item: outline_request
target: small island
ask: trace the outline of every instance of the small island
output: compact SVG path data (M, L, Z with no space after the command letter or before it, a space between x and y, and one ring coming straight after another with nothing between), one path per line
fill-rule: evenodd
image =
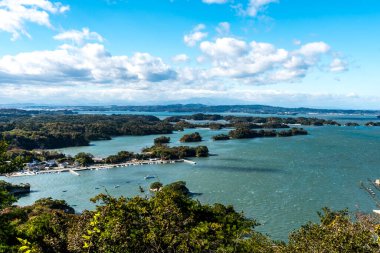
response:
M380 122L369 122L364 125L366 126L380 126Z
M188 146L169 147L165 145L155 145L151 147L143 149L143 153L150 156L151 157L158 158L162 160L168 160L179 159L195 157L208 157L209 155L209 151L207 147L207 146L188 147Z
M220 135L216 135L211 138L215 141L225 140L229 140L230 138L228 135L224 134L218 134Z
M170 142L170 137L162 136L154 139L154 144L166 144Z
M259 130L261 131L252 130L248 128L238 128L229 132L229 137L233 139L245 139L254 138L275 137L287 137L299 135L307 135L308 133L307 131L302 128L294 128L287 130L285 130L278 132L275 130Z
M181 137L180 142L198 142L202 141L202 137L201 136L198 132L193 132L195 133L184 135L185 136Z
M348 122L344 124L344 126L351 127L361 126L357 123L355 122Z

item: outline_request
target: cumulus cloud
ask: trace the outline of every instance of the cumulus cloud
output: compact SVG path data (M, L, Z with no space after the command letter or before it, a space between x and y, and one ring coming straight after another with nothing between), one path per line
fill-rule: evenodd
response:
M291 51L275 47L273 44L257 42L256 41L248 42L234 38L227 37L218 38L214 41L203 41L200 45L200 49L203 54L202 56L211 63L211 67L205 71L205 75L209 78L221 78L238 79L243 82L260 85L281 82L291 82L299 80L307 74L308 70L321 64L321 57L328 54L330 50L330 46L323 42L314 42L303 45L298 49Z
M330 71L333 72L343 72L348 70L348 64L344 61L343 60L338 58L334 58L330 64Z
M173 67L163 61L160 57L145 53L136 53L132 55L113 55L99 42L85 42L88 38L101 39L83 31L74 31L75 36L62 36L61 38L73 40L75 44L63 44L54 50L34 51L0 57L0 100L4 97L12 98L17 97L28 101L65 98L65 102L79 99L83 102L99 99L99 101L128 101L132 102L145 101L162 101L163 96L168 101L177 101L195 98L238 98L242 100L254 99L262 95L254 92L255 86L298 81L305 77L313 69L324 71L323 65L327 56L331 60L330 70L337 72L342 70L343 61L332 53L329 45L324 42L314 42L298 46L296 50L289 50L278 48L272 44L255 41L248 41L231 37L220 37L213 40L203 41L199 44L199 54L196 58L200 64L183 64ZM171 59L175 63L185 63L189 61L189 56L185 54L178 54ZM20 91L17 96L12 95ZM197 29L205 29L201 26Z
M75 45L64 44L53 50L28 52L15 55L7 55L0 58L0 83L51 83L58 84L108 83L112 85L126 83L144 84L151 83L172 82L178 85L199 85L203 87L222 80L227 85L235 82L250 85L264 85L282 82L292 82L299 81L307 75L308 71L314 68L319 68L322 64L323 56L330 57L330 46L323 42L314 42L302 45L298 49L290 50L279 48L271 44L254 41L246 41L231 37L221 37L211 41L204 41L199 44L200 55L196 58L200 65L188 66L177 66L175 69L158 57L145 53L136 53L131 56L122 55L114 56L106 50L103 44L97 43L73 44ZM331 61L330 70L334 72L344 71L344 62L337 58ZM173 63L184 63L189 61L189 56L180 53L172 58ZM91 31L86 32L72 33L76 36L61 36L82 42L82 34L91 35Z
M178 63L188 62L190 60L189 56L188 56L185 54L179 54L177 55L173 57L172 56L172 61Z
M303 45L299 50L298 50L300 54L302 54L308 57L312 57L317 56L321 54L327 53L330 49L330 46L324 42L314 42Z
M67 41L71 41L78 45L82 44L86 41L91 41L89 40L95 41L102 42L105 40L102 36L95 32L91 32L88 28L82 28L82 30L81 31L75 30L71 30L63 32L58 34L53 37L56 40Z
M33 23L51 28L52 26L50 22L50 15L53 14L63 13L69 10L69 6L63 4L59 2L53 2L46 0L0 0L0 31L8 32L12 34L12 40L16 40L22 35L29 37L31 37L24 26L28 23Z
M203 24L198 24L198 25L194 27L192 31L188 34L185 35L183 39L185 44L190 47L194 47L197 43L207 37L208 33L202 31L207 27Z
M130 57L126 56L113 56L107 51L103 45L95 43L89 43L82 46L75 46L64 44L55 50L49 51L37 51L25 53L21 53L14 56L7 55L0 58L0 83L23 83L27 82L48 83L54 83L60 85L69 84L77 84L89 82L96 83L116 83L144 81L151 82L159 82L165 80L172 80L176 79L177 73L164 63L161 58L145 53L136 53Z

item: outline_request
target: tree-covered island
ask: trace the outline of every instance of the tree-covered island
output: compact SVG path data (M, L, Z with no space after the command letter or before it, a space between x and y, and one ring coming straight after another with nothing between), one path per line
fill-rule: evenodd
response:
M40 149L52 149L76 146L87 146L91 141L102 140L109 140L113 137L118 136L132 135L137 136L159 134L170 134L174 131L181 131L185 129L200 128L209 128L215 130L226 128L273 129L290 128L290 125L322 126L323 125L341 125L334 121L314 118L296 117L298 118L290 117L286 118L278 117L223 116L215 114L198 114L183 116L174 116L161 120L155 116L139 115L76 115L70 111L59 111L55 112L35 111L0 109L0 138L5 139L9 144L11 148L15 148L27 150ZM184 142L193 140L199 142L199 136L185 136ZM159 137L156 141L157 143L168 143L168 137ZM375 125L378 123L371 123L367 125Z
M180 142L200 142L202 141L202 137L201 136L198 132L193 132L195 133L187 134L185 135L180 138Z

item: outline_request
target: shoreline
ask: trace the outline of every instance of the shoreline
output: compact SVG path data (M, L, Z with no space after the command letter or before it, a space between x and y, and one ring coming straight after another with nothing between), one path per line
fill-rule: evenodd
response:
M175 160L142 160L131 162L122 163L116 164L99 164L86 167L74 167L64 168L58 169L60 168L54 169L44 170L36 172L29 171L27 172L15 172L7 174L0 176L11 177L17 177L32 176L44 174L57 174L65 172L71 173L77 176L80 176L80 174L76 172L91 170L102 170L116 168L132 166L145 165L169 164L180 163L184 162L189 163L194 165L197 163L190 160L184 159L177 159Z

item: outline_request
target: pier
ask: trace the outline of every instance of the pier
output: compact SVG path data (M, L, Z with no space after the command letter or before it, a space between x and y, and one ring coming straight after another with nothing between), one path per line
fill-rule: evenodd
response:
M77 172L73 170L69 170L70 173L76 176L80 176L81 175Z
M183 162L184 162L195 165L197 163L195 162L190 160L184 159L183 158Z

